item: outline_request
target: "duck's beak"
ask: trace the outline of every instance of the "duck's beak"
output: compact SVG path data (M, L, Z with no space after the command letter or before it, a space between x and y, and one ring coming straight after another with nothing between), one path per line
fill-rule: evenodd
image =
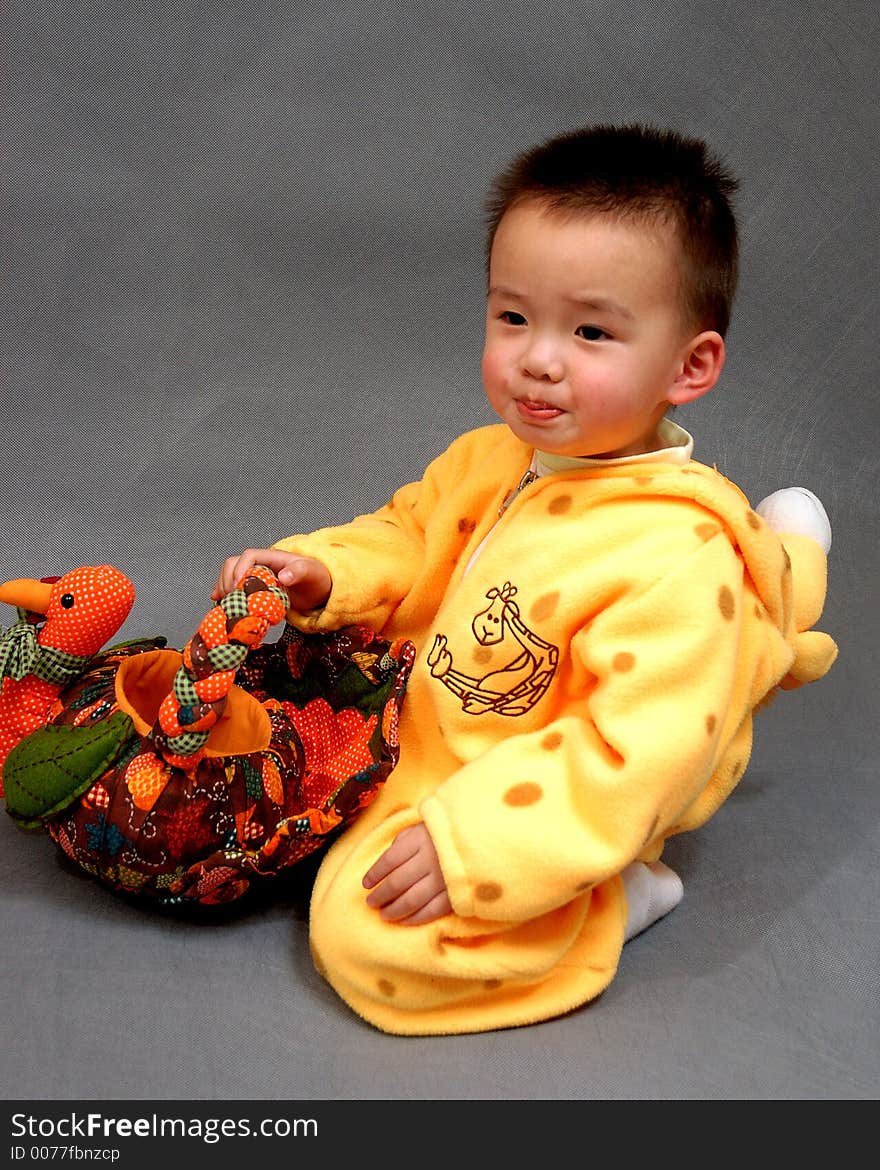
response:
M14 579L0 585L0 601L37 614L45 614L48 608L53 586L51 583L29 578Z

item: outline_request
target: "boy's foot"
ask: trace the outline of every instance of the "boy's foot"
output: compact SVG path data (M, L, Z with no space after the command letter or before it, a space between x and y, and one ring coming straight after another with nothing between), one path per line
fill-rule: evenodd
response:
M652 863L633 862L622 871L628 914L624 941L628 941L646 929L677 906L683 895L683 883L678 875L660 860Z
M775 532L804 535L817 541L827 554L830 550L832 538L830 522L822 503L814 493L804 487L789 487L774 492L761 501L755 509Z

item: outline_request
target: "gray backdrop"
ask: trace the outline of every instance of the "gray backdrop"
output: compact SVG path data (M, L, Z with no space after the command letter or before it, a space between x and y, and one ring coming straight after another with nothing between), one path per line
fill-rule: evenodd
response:
M626 948L617 980L598 1002L559 1021L483 1036L405 1040L380 1035L354 1017L313 972L306 949L309 866L263 900L211 927L135 908L60 865L50 842L0 821L3 972L0 987L3 1096L14 1098L875 1098L878 1094L878 571L878 13L872 0L738 6L713 0L530 4L516 0L469 3L198 4L111 0L95 14L52 0L6 7L6 158L4 162L4 407L0 580L110 560L133 579L139 596L123 635L162 633L181 646L203 615L221 561L229 553L374 508L461 431L491 419L478 381L483 309L482 202L489 179L519 148L593 120L646 120L705 136L740 175L743 266L726 367L718 389L678 417L696 434L697 456L738 481L754 502L781 484L804 483L823 497L835 527L825 628L840 641L841 659L823 684L782 698L760 719L753 764L735 794L709 826L668 849L686 884L685 900L675 913Z

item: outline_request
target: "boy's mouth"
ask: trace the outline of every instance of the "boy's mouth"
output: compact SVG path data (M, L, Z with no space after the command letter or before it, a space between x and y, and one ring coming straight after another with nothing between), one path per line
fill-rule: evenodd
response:
M518 412L523 419L530 422L548 421L554 419L565 412L549 403L538 400L528 400L516 399L516 407Z

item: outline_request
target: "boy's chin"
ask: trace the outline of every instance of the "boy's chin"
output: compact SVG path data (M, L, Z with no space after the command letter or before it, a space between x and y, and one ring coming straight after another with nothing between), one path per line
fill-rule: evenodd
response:
M571 426L566 427L560 426L560 420L566 420L565 412L552 418L543 419L524 419L514 407L505 413L497 411L501 419L521 441L549 455L567 458L584 458L605 459L616 458L622 455L638 454L653 449L641 440L630 441L625 448L618 451L598 448L603 441L612 442L620 436L589 434L574 434Z
M550 419L542 423L538 421L524 419L514 410L500 415L501 419L520 440L549 454L566 455L572 446L570 438L559 433L559 427L553 425Z

